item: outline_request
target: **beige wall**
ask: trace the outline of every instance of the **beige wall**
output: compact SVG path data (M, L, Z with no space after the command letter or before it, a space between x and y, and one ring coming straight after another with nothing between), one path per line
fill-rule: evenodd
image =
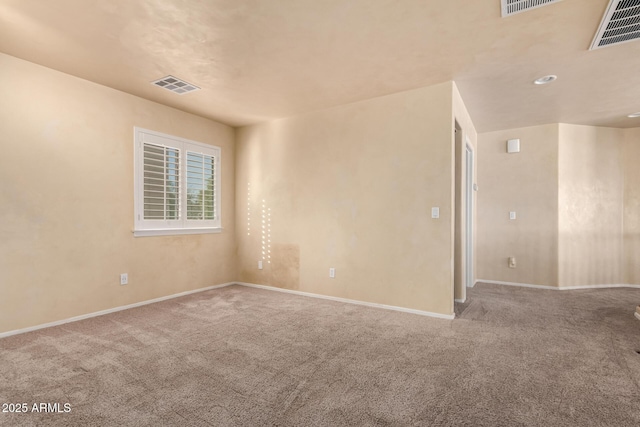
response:
M453 158L452 109L453 84L449 82L432 87L395 94L312 113L239 129L237 139L236 176L239 259L239 280L358 300L447 314L453 313L452 237ZM257 268L263 249L262 219L264 209L265 215L264 249L266 258L263 271ZM430 219L432 206L440 206L440 219ZM337 268L335 280L328 277L329 267Z
M624 130L620 129L560 124L559 141L559 259L559 285L565 287L610 284L620 284L624 283L623 264L623 245L622 232L624 184L622 153Z
M478 205L478 277L485 280L568 287L640 283L640 268L636 257L640 252L640 213L640 175L634 161L640 157L640 129L619 129L563 124L542 126L479 134L479 181L480 189ZM506 155L506 139L520 138L522 153ZM517 269L507 269L507 256L517 256ZM517 221L508 221L509 210L517 211Z
M637 165L640 160L640 128L625 130L625 134L623 150L624 178L624 215L623 219L624 225L624 258L623 263L625 271L624 283L631 284L640 284L640 167Z
M557 286L558 264L558 124L547 125L486 133L478 135L478 163L477 262L478 279L552 286ZM507 140L520 138L521 149L519 153L508 154L506 150ZM517 266L514 270L508 267L508 260L511 256L516 257ZM516 220L509 220L509 211L516 211Z
M233 281L236 274L234 232L234 130L229 127L5 55L0 53L0 78L3 99L0 103L0 183L0 325L0 333L198 288ZM138 126L220 146L222 150L222 217L224 233L212 235L133 238L133 126ZM129 273L129 285L119 286L119 273Z

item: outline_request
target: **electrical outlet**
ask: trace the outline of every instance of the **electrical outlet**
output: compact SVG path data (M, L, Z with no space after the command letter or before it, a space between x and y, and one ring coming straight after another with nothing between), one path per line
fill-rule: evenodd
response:
M128 284L128 274L126 273L124 273L120 275L120 285L124 285Z
M258 262L258 269L262 270L263 268L263 262L264 261L260 260Z
M329 277L331 278L335 278L335 268L329 268Z
M509 257L508 264L509 268L515 269L516 267L516 258L514 257Z

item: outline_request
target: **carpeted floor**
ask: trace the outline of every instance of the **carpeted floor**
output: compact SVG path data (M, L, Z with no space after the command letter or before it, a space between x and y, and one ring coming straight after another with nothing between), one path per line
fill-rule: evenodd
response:
M145 426L177 425L186 426L356 426L361 425L430 426L640 426L640 323L633 314L640 297L639 289L578 290L561 292L481 284L470 290L470 303L457 307L458 318L451 321L237 286L224 288L0 340L0 403L28 403L28 413L0 413L1 425L112 426L118 425ZM71 413L32 413L34 403L58 403L60 412L68 402Z

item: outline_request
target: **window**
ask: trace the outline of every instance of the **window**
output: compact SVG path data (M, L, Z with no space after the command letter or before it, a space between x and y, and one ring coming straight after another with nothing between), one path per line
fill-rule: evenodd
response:
M220 148L135 127L135 171L134 175L135 215L134 236L178 234L192 234L220 232Z

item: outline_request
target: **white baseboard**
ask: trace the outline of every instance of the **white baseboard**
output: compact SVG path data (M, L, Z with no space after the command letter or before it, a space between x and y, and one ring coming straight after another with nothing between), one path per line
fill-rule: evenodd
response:
M116 312L155 303L192 294L225 287L235 284L235 281L223 284L206 287L161 297L143 301L123 306L121 306L73 317L57 321L47 323L25 328L4 332L0 333L0 338L4 338L10 336L20 334L37 330L65 324Z
M437 313L394 306L349 299L318 294L269 286L255 284L242 282L236 282L236 284L249 287L292 294L334 301L351 304L384 309L425 316L451 320L455 318L455 314L451 314L449 315Z
M215 285L143 301L113 308L34 326L0 333L0 338L2 338L65 324L146 305L205 291L221 288L236 284L243 286L304 296L364 306L384 309L449 320L454 319L454 314L449 315L388 305L355 300L305 292L243 282L229 282L223 284ZM553 290L569 290L611 288L635 288L640 289L640 284L614 284L566 287L557 287L542 285L479 279L475 281L474 286L478 283L485 283L512 286ZM455 302L463 303L467 300L455 299ZM633 314L640 320L640 316L637 312Z
M475 282L477 283L485 283L501 285L522 287L542 289L551 290L577 290L592 289L615 288L635 288L640 289L640 285L634 284L609 284L595 285L573 286L560 286L558 287L554 286L531 284L513 282L509 282L490 280L486 280L480 279Z
M568 290L589 289L593 289L616 288L633 288L640 289L640 285L636 284L602 284L598 285L574 286L562 286L558 288L561 290Z
M466 302L466 298L464 299L454 299L455 302L460 303L464 303Z
M151 304L196 293L225 287L236 284L238 285L275 291L347 303L391 310L450 320L454 318L454 314L449 315L386 305L366 302L316 294L262 285L240 282L230 282L222 284L206 287L152 299L113 308L90 313L61 320L33 326L0 333L0 339L11 336L74 322L116 312Z
M478 279L475 283L485 283L501 285L522 287L531 288L543 289L552 290L559 290L558 287L543 285L530 284L513 282L498 281L492 280L488 280Z

